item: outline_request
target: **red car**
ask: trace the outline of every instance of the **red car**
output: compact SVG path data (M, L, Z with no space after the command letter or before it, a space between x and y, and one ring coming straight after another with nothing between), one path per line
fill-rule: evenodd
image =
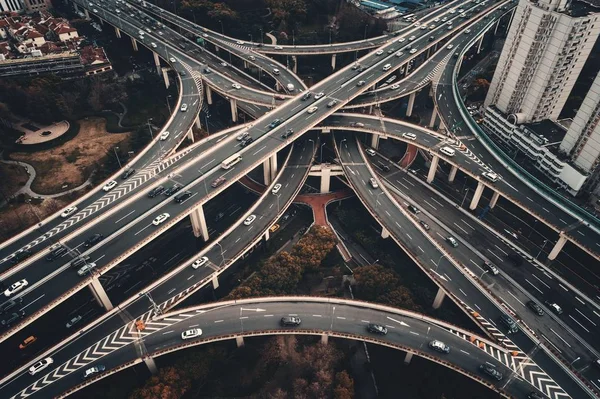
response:
M224 177L220 177L216 179L211 183L211 187L215 188L218 187L226 182L227 179Z

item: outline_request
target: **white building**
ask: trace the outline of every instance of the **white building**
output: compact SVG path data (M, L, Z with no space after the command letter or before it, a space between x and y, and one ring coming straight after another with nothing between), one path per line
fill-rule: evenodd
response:
M20 0L0 0L0 12L12 11L13 12L21 12L25 10L25 6L23 2Z
M588 4L576 1L560 0L540 0L535 3L528 0L520 0L513 17L509 32L485 101L484 106L495 105L502 113L515 116L518 123L536 122L546 119L557 120L571 90L600 32L600 17L599 10Z
M572 163L591 175L588 183L590 191L595 190L600 193L600 151L600 72L594 81L576 115L560 145L560 150L566 154Z

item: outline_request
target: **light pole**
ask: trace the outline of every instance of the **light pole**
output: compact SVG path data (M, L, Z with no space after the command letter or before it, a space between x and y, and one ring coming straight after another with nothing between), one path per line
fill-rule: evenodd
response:
M151 120L152 122L153 118L148 118L147 123L149 130L152 140L154 139L152 130L150 122Z
M117 151L118 148L119 150L119 147L113 147L114 152L116 156L119 166L120 169L122 169L122 167Z
M335 306L333 306L332 310L331 321L330 326L330 330L333 330L333 321L335 309Z
M369 25L368 23L365 25L364 34L363 40L366 40L366 37L367 29Z
M323 143L320 147L320 163L324 162L323 161L322 156L323 150L323 146L327 144L325 143Z
M534 219L534 223L530 230L530 232L528 236L528 238L530 238L532 234L535 229L537 223L537 219Z
M375 210L377 210L379 203L379 197L384 194L386 193L382 191L381 192L377 194L376 199L376 203Z
M205 113L205 121L207 134L210 135L209 131L208 120L209 116Z
M340 145L345 142L347 142L347 139L345 138L340 141ZM344 145L347 147L347 144Z
M481 280L483 276L487 273L488 273L488 270L484 270L480 277L478 278Z
M260 30L261 36L261 43L264 44L264 39L263 30L261 26Z
M253 38L252 33L249 33L250 41L251 44L253 44Z
M463 198L461 202L460 208L462 208L463 205L467 195L469 193L470 189L468 187L465 191L464 197Z
M312 152L314 155L314 146L315 144L313 139L309 139L308 141L312 143Z
M222 20L219 20L219 22L221 26L222 30L222 34L224 35L224 29L223 25Z
M171 95L167 95L166 97L166 101L168 106L169 112L170 115L172 112L169 100L172 96Z
M281 194L277 195L276 194L277 199L278 211L278 215L280 211L280 198Z
M535 258L535 260L537 260L539 256L542 252L546 245L548 241L549 240L545 239L543 245L538 253Z
M223 265L225 264L225 260L224 255L222 244L220 242L216 242L216 243L220 248L222 258L222 262L219 266Z
M581 357L578 357L574 360L572 361L570 365L573 366L573 364L579 360L580 360Z
M437 263L436 264L435 272L437 273L437 270L442 259L448 255L444 254L439 258L439 259Z
M295 31L294 30L292 31L293 37L293 46L295 46Z

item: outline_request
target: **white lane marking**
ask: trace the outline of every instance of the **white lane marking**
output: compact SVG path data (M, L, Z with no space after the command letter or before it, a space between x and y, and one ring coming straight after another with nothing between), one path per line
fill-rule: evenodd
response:
M344 320L347 318L338 316L335 318L339 319Z
M169 295L174 292L175 292L176 288L171 289L169 292L168 290L168 295Z
M477 308L477 309L481 311L481 308L476 304L473 305Z
M187 278L188 281L194 277L193 273L191 276Z
M322 315L311 315L314 317L322 317Z
M586 305L586 303L576 296L575 295L575 299L579 301L581 304Z
M489 252L502 262L503 261L502 258L501 258L493 252L488 248L487 249L488 253Z
M412 238L407 232L406 235L411 241L412 239Z
M253 156L257 155L257 154L266 148L266 145L262 147L255 152L254 151Z
M467 295L463 290L459 288L459 290L466 298Z
M598 313L594 310L592 312L598 317L600 317L600 314Z
M25 306L23 308L19 309L21 311L25 309L29 306L31 305L46 295L44 294L42 294L42 295L31 302Z
M163 332L162 335L164 335L169 334L174 332L174 330L170 330L170 331Z
M200 170L204 169L206 167L215 161L215 159L213 159L204 165L200 167Z
M435 210L437 210L437 208L436 208L428 202L425 200L422 201L425 203Z
M225 320L218 320L214 321L214 323L220 323L224 321Z
M137 235L152 225L153 224L149 224L134 234L135 235Z
M551 328L550 329L551 333L552 332L560 339L570 348L571 348L571 345L566 341L557 333Z
M569 292L569 290L561 284L559 282L558 284L561 288L567 292Z
M409 333L413 334L414 335L419 336L420 334L416 332L410 331Z
M416 247L423 253L424 253L424 251L420 246Z
M243 316L238 318L241 320L242 319L246 319L250 318L247 316Z
M583 329L587 332L589 333L590 331L586 328L577 320L571 315L568 316L574 321Z
M494 246L506 256L509 254L496 245Z
M469 232L468 232L462 228L462 227L455 223L453 223L455 226L466 234L469 234Z
M579 309L575 308L575 309L578 313L592 324L592 325L597 326L596 323L595 323L580 311Z
M552 288L548 285L534 274L531 275L535 278L541 283L549 289L550 289Z
M443 207L445 206L434 198L432 196L431 199L439 205L439 206Z
M464 353L469 356L470 356L470 353L465 351L461 349L460 351Z
M361 320L361 322L367 323L371 323L367 320Z
M268 315L264 315L264 317L272 317L275 315L270 314Z
M469 227L474 230L476 230L476 229L465 221L466 220L461 219L462 222Z
M542 294L544 293L537 287L527 279L524 280L528 283L539 292Z
M134 210L133 210L126 215L116 221L115 220L115 224L119 223L120 221L124 219L136 211Z
M525 306L523 302L517 298L514 294L511 293L513 292L507 291L509 295L510 295L516 300L523 306Z

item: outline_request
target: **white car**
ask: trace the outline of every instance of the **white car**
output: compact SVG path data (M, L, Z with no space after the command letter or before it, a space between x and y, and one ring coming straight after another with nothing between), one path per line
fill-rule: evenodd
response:
M248 59L251 61L255 61L256 59L256 57L251 55L250 57L249 55Z
M464 31L464 34L467 35L471 33L471 31L472 30L468 29Z
M284 48L280 46L275 46L274 49L277 50L281 50Z
M34 375L41 371L52 364L53 364L53 360L50 356L46 358L41 360L36 363L29 368L29 373L30 375Z
M436 23L439 23L440 22L440 18L438 18L434 19L435 24Z
M117 181L113 180L103 186L103 190L106 192L110 191L111 190L118 184Z
M76 212L78 208L76 206L72 206L67 208L61 213L61 217L65 218L71 215Z
M162 223L170 217L171 216L167 213L162 213L153 220L152 224L156 226L160 225Z
M237 43L236 44L240 45L244 45L246 43L243 41L239 40L235 42Z
M402 133L402 137L411 140L416 140L417 137L416 136L414 133Z
M317 111L318 107L317 106L314 106L310 107L307 111L307 113L311 114Z
M377 155L376 154L375 150L371 149L372 148L367 148L365 151L368 155L373 156Z
M91 262L93 263L88 263L86 264L78 270L77 274L80 276L83 276L89 273L96 267L96 263Z
M410 38L409 36L409 41L414 41L416 38L416 36L411 36Z
M16 293L24 288L28 285L28 282L25 278L14 283L4 291L4 296L9 297L15 293Z
M422 30L426 30L428 28L426 24L422 24L424 25L421 25L420 29Z
M256 219L256 215L251 215L247 217L244 222L244 225L248 226L248 225L252 224L255 219Z
M181 336L182 340L192 339L198 337L202 335L202 330L198 328L193 328L195 329L190 329L183 332L182 332Z
M453 47L452 43L451 45L450 43L446 48L449 50L451 50Z
M404 54L403 53L402 51L398 51L395 55L396 57L400 57Z
M208 261L209 260L208 257L204 256L200 258L193 262L192 267L193 269L197 269L202 266L206 264Z
M500 180L500 176L493 172L485 172L481 175L484 177L489 180L493 182L498 182L496 181Z
M160 140L163 141L164 141L169 137L170 133L169 131L164 131L160 136Z
M174 57L170 57L169 60L171 63L176 63L176 59Z
M369 181L370 184L373 189L377 189L379 186L375 178L370 178Z
M323 97L324 95L324 93L322 92L318 92L320 93L316 93L314 96L314 99L317 100Z
M414 48L410 50L410 54L413 54L417 52L417 50L418 49Z
M248 131L244 131L244 132L240 134L236 137L237 141L240 141L245 140L243 139L249 135Z
M391 90L395 90L399 89L400 85L399 84L395 84L390 87Z
M227 67L229 65L225 62L221 62L220 65L224 67Z
M241 89L241 85L237 83L233 83L232 85L232 89L233 88L238 90Z
M405 41L407 39L403 38L401 38L397 40L399 41L397 42L401 43Z
M153 48L157 48L157 44L153 42L151 44L152 49Z
M186 112L188 108L188 105L184 103L184 104L181 105L180 110L182 112Z
M282 186L282 185L278 183L279 184L275 184L272 189L272 194L277 194L280 190Z
M378 50L376 53L377 56L379 56L383 54L383 50Z

